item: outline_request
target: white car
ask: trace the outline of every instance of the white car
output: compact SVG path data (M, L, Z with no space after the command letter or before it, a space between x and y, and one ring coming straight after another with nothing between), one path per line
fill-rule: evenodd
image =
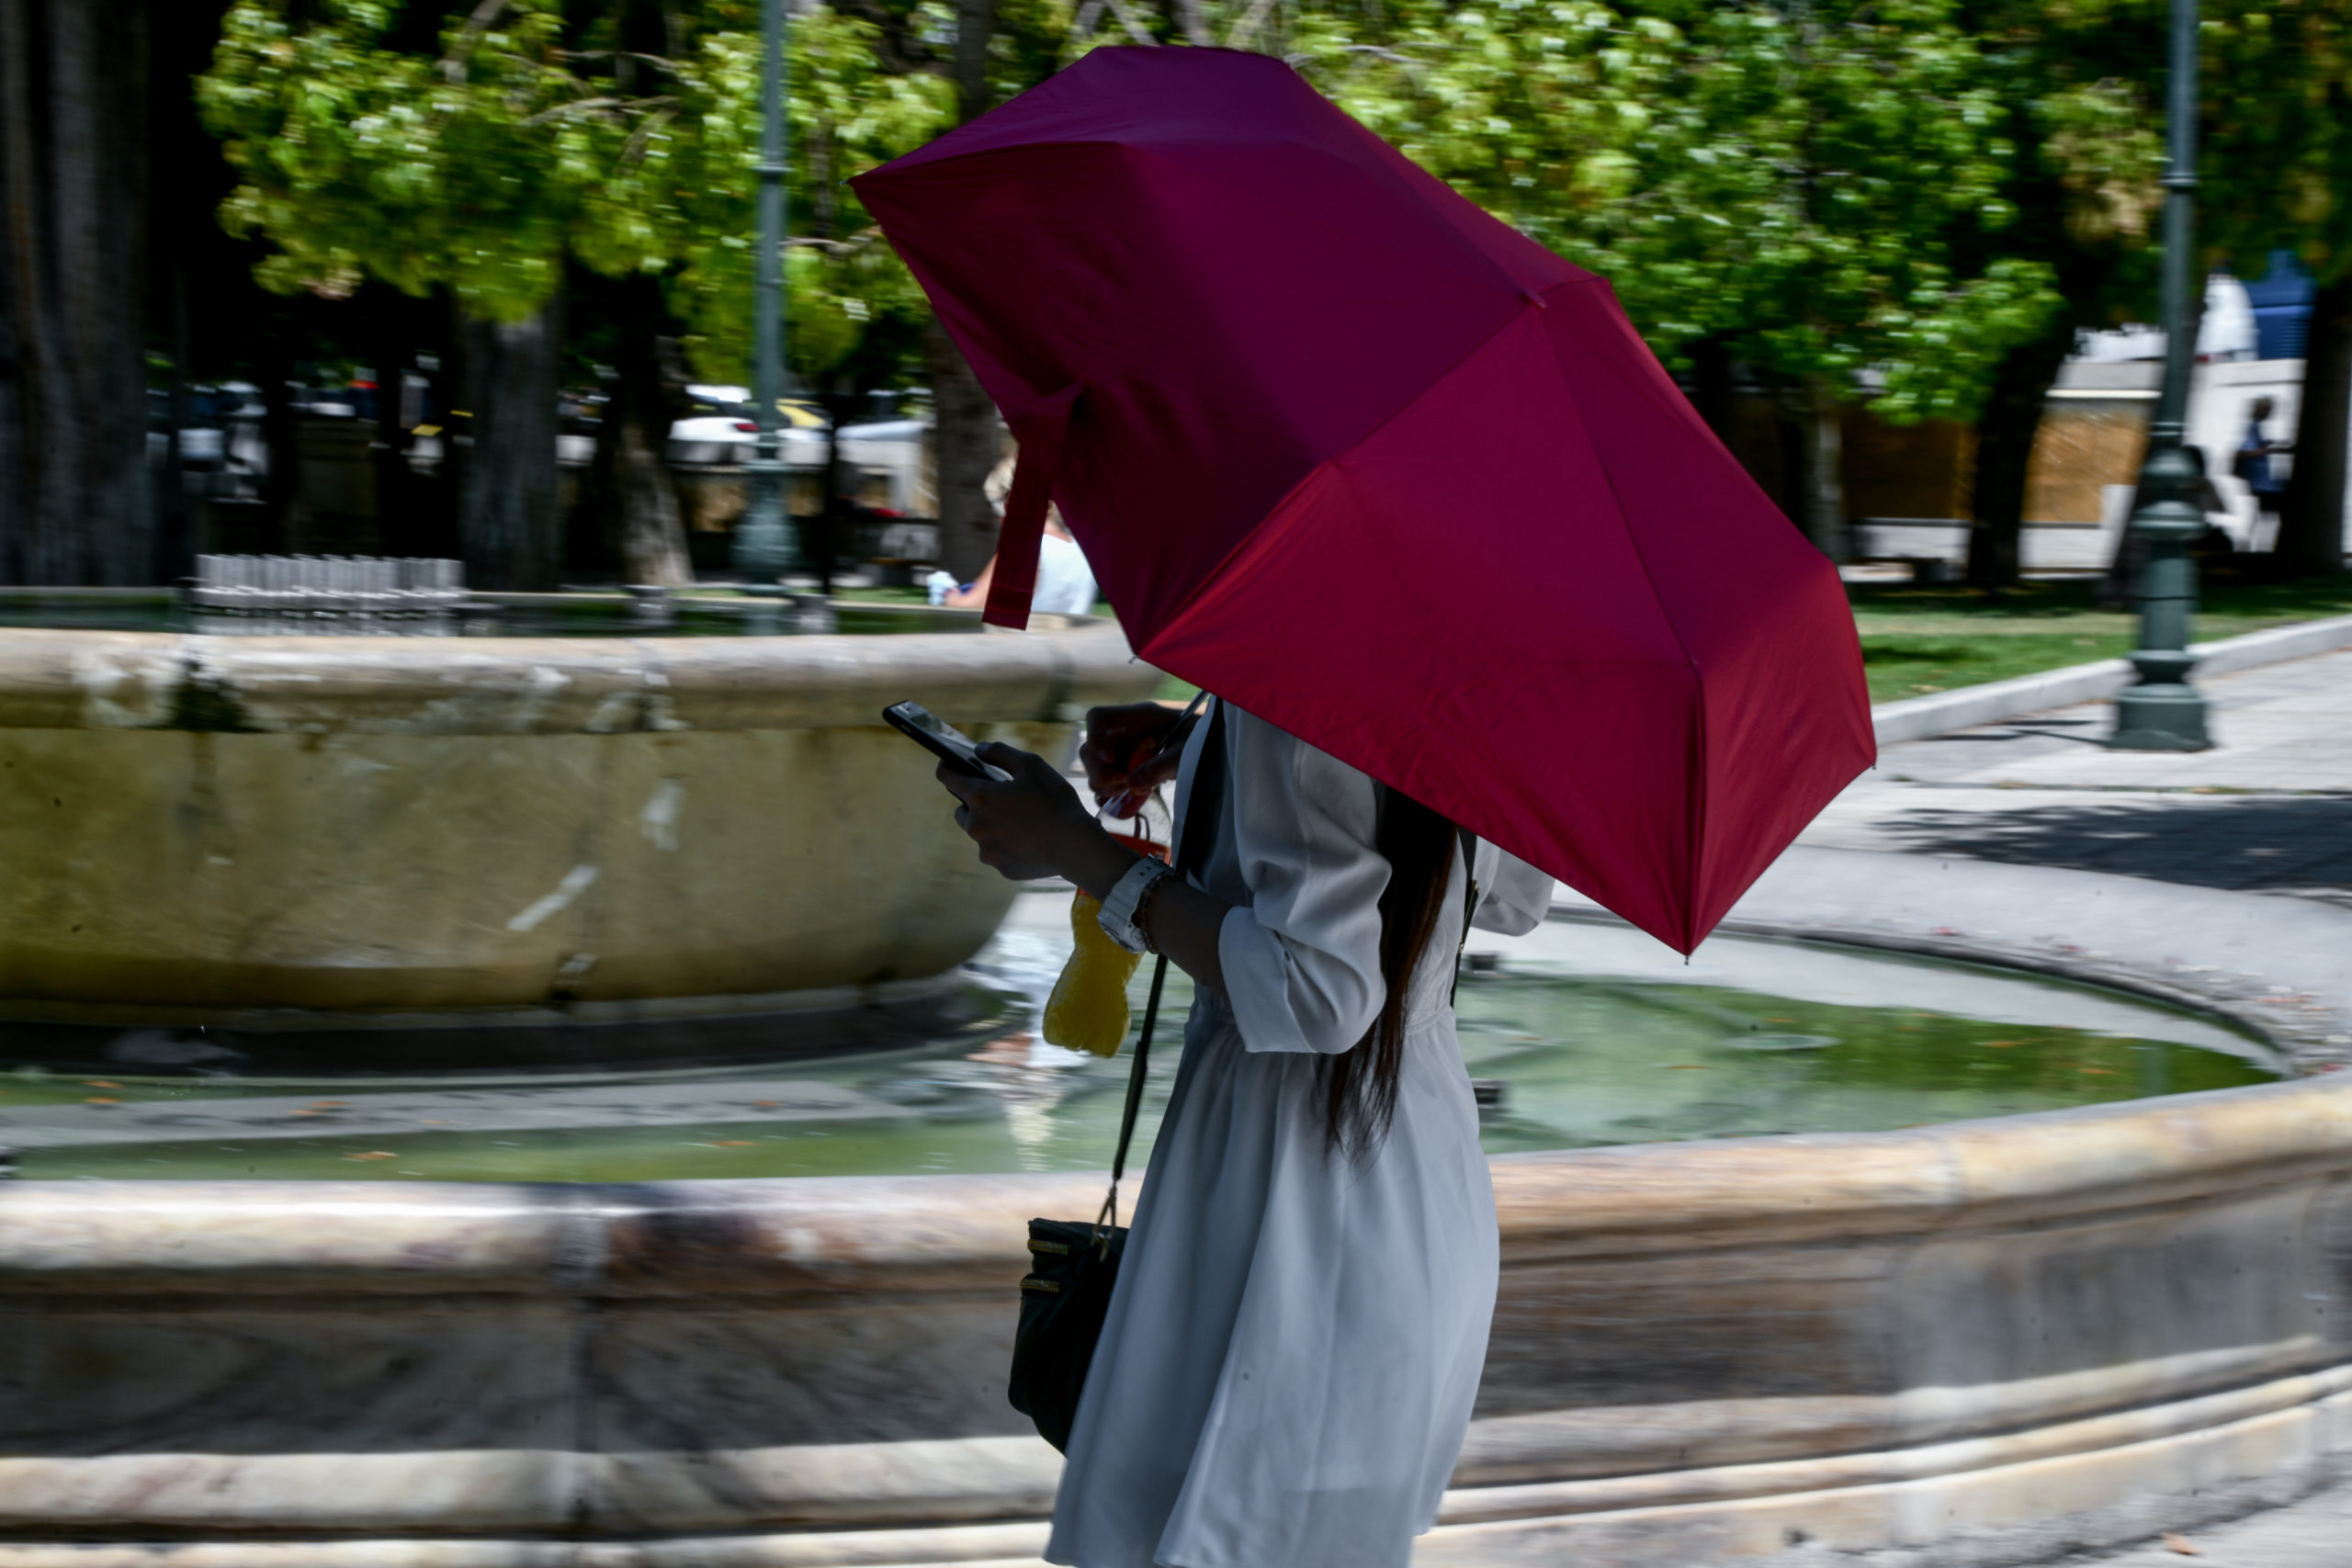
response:
M671 426L667 457L672 464L692 466L740 466L753 457L757 431L750 392L741 387L694 385L686 389L697 412ZM828 447L827 423L821 411L790 400L783 401L782 457L788 469L820 470L825 464Z
M867 480L862 499L872 506L907 516L932 516L936 511L925 480L924 452L930 438L931 422L924 419L904 419L842 426L838 436L842 461L860 469Z

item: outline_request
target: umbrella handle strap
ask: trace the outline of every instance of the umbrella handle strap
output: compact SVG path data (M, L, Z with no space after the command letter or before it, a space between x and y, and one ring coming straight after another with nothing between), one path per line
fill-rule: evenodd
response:
M984 616L985 623L1017 629L1026 628L1035 588L1045 519L1062 463L1071 416L1081 388L1075 383L1044 399L1012 423L1020 449L999 536L995 568Z

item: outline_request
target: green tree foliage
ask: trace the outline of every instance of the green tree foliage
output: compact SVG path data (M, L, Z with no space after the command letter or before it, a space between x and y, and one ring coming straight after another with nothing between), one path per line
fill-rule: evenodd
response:
M1837 404L1864 399L1891 420L1973 416L2008 348L2038 333L2059 302L2048 266L1990 243L2017 217L2004 189L2016 156L1985 63L1946 0L1788 0L1782 4L1607 6L1586 0L1472 0L1469 4L1315 13L1301 22L1300 51L1336 98L1419 161L1559 253L1610 277L1638 327L1671 363L1702 344L1736 354L1789 384L1814 439L1808 525L1825 548L1837 549L1844 505L1835 485Z
M1843 506L1834 486L1836 407L1859 400L1890 419L1983 419L1980 516L1993 515L1987 581L2012 575L2025 462L2042 395L2077 330L2152 314L2165 0L834 0L795 16L792 51L793 236L787 261L792 367L820 383L881 341L911 344L925 314L919 292L841 181L1027 87L1092 46L1210 43L1274 51L1407 153L1540 242L1610 277L1636 323L1669 363L1746 361L1784 388L1791 415L1813 434L1808 525L1831 548ZM202 95L244 178L225 216L277 243L268 281L333 294L372 276L413 290L446 286L471 310L510 320L550 297L570 257L600 273L662 276L706 376L739 378L748 355L758 44L751 0L488 0L452 8L448 0L239 0ZM2346 20L2352 0L2208 0L2204 255L2248 265L2289 244L2329 280L2352 273L2352 162ZM662 47L622 46L626 15L650 6L664 18Z
M2001 190L2013 153L1972 41L1952 26L1944 1L1690 7L1651 14L1557 0L1485 0L1450 12L1430 6L1374 54L1344 34L1316 44L1317 56L1393 61L1385 73L1351 63L1334 77L1334 95L1415 157L1534 237L1608 276L1653 344L1671 358L1696 339L1736 335L1745 354L1791 376L1827 375L1897 420L1970 414L2006 345L2036 328L2055 303L2045 267L1984 253L1978 236L1999 233L2016 216Z
M816 383L854 353L863 336L883 317L917 324L928 311L920 289L843 182L848 176L923 144L951 123L953 89L936 73L885 72L877 55L876 24L820 7L794 18L789 53L790 230L786 260L787 341L792 368ZM729 172L678 204L680 288L690 302L696 359L708 374L748 374L753 248L749 175L757 152L759 39L753 30L716 34L704 49L701 75L714 107L700 125L705 166Z
M261 267L268 286L342 296L370 276L414 293L447 287L470 314L514 321L539 310L562 286L567 257L605 276L657 272L673 279L672 304L692 327L705 373L741 372L748 335L760 47L755 7L741 2L659 6L667 53L624 47L629 4L506 0L448 10L441 0L404 7L394 0L243 0L229 10L214 66L198 86L207 118L243 179L222 210L232 229L263 234L277 248ZM796 232L790 262L794 367L813 378L842 358L876 311L916 310L920 296L838 181L845 175L921 144L947 122L949 90L934 75L888 73L877 63L875 23L820 8L795 19L790 57L795 220L823 219L826 232ZM413 10L439 24L421 30Z

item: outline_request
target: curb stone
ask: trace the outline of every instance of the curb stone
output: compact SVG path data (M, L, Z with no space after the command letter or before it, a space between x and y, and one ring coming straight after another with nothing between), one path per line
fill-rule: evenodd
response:
M2116 695L2132 680L2132 667L2120 658L2083 664L1874 705L1871 711L1876 742L1883 747ZM2211 677L2352 647L2352 615L2264 630L2191 647L2199 661L2192 674Z

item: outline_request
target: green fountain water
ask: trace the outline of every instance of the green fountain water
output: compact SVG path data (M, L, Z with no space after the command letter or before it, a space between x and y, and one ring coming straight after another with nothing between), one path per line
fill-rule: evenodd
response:
M1068 949L1063 899L1034 895L969 967L973 1021L951 1033L851 1055L661 1072L279 1077L21 1066L0 1072L0 1142L16 1144L25 1177L604 1180L1085 1169L1107 1166L1127 1067L1045 1045L1031 1022ZM1715 938L1690 969L1634 932L1555 921L1525 940L1476 942L1494 967L1466 976L1459 990L1462 1043L1470 1076L1486 1086L1482 1120L1489 1153L1765 1134L1879 1130L2258 1083L2278 1076L2267 1047L2226 1024L2141 999L2000 970L1799 944ZM1191 990L1171 970L1165 1041L1179 1038ZM1146 1105L1144 1136L1156 1125L1174 1071L1172 1050ZM779 1057L792 1050L791 1025L776 1024Z

